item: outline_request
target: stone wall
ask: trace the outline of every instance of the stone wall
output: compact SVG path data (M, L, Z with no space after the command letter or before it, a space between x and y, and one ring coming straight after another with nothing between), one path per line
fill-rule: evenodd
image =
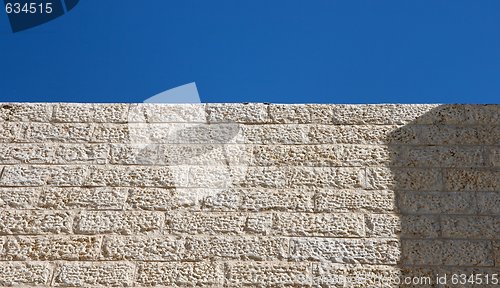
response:
M491 281L500 271L500 122L498 105L288 105L242 104L176 105L136 104L34 104L4 103L0 108L0 286L60 286L269 287L467 287L452 284L452 274L488 274ZM434 276L446 274L447 285L437 286ZM416 285L397 284L408 279L423 282Z

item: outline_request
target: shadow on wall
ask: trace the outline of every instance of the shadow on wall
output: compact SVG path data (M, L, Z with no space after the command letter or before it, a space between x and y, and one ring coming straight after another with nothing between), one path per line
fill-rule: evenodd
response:
M368 171L367 179L376 179L386 173L392 173L394 183L387 183L395 189L397 208L400 214L400 228L401 252L400 265L404 287L499 287L492 283L492 275L500 272L500 146L499 105L444 105L436 108L408 124L392 132L387 140L391 154L390 172L379 167Z

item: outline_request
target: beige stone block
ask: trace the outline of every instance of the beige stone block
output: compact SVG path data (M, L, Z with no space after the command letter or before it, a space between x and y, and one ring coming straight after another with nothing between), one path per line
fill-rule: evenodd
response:
M92 122L115 123L126 123L128 118L129 105L125 104L84 104L62 103L55 106L53 121L58 122Z
M473 214L477 212L476 197L474 193L462 192L406 192L399 195L398 200L398 209L404 214Z
M136 186L143 187L161 187L165 188L186 187L187 177L186 167L179 166L174 168L163 166L91 166L89 168L90 172L85 184L88 186L117 186L132 187Z
M493 125L477 126L479 125L470 126L438 125L422 125L407 127L415 131L416 137L410 142L405 144L430 145L496 145L500 136L500 127Z
M38 143L56 142L69 143L89 143L94 132L94 128L93 124L81 123L19 123L21 127L18 135L13 142Z
M495 105L490 104L488 105L461 105L465 112L465 117L464 124L475 125L498 125L500 122L500 105Z
M159 234L164 220L164 214L159 212L139 211L83 211L75 218L75 233L82 234L119 234L130 235L135 234L139 235L144 234Z
M58 187L45 187L40 194L38 203L38 207L45 209L85 209L100 210L109 209L114 210L123 208L127 197L128 192L128 188L99 187L95 188L73 187L66 187L62 188Z
M299 212L312 211L314 206L313 203L314 190L276 189L265 189L261 188L253 189L240 189L233 188L229 189L214 189L207 192L207 196L203 198L203 204L202 209L212 211L235 211L239 210L246 211L297 211Z
M207 104L206 106L207 118L209 123L226 122L249 123L249 124L262 123L268 123L272 121L269 115L268 110L269 105L257 103L255 104Z
M445 190L450 191L498 191L500 187L500 171L495 169L491 170L481 169L447 169L444 173Z
M0 122L0 143L10 143L15 141L18 139L22 139L23 128L23 124L22 123L10 122Z
M206 237L198 236L196 237L190 237L186 239L186 248L185 255L186 259L191 261L210 260L235 260L258 261L268 261L284 259L288 258L288 239L282 238L261 237L249 236L228 236Z
M308 137L309 130L311 126L307 125L280 125L271 124L267 125L245 125L241 126L241 132L243 136L242 142L256 144L304 144L309 142Z
M399 267L379 265L351 265L331 263L313 263L312 265L313 283L314 287L396 287L400 287L396 285L401 275Z
M363 187L367 189L394 189L406 191L439 191L442 189L441 176L441 171L437 169L411 168L403 168L391 169L384 167L370 168L366 168L366 173L364 176L364 183Z
M128 124L102 123L104 124L99 124L95 125L91 141L97 143L130 143L130 129Z
M226 144L243 143L243 132L242 125L237 123L213 123L211 124L185 124L173 126L168 138L157 140L157 143L191 144Z
M184 259L184 248L185 240L174 238L175 237L139 236L133 235L135 236L106 236L102 245L101 260L110 261L124 260L143 261L179 261Z
M5 256L7 260L26 261L41 260L45 261L64 260L82 261L89 260L96 260L100 250L101 240L99 237L78 236L20 236L16 237L9 237L7 242Z
M318 238L295 238L290 241L291 249L291 258L296 261L328 261L337 263L356 264L397 264L400 254L400 245L398 240L394 239L358 239L340 238L336 239Z
M4 209L8 208L19 209L33 209L36 205L37 200L42 189L37 187L36 188L30 187L0 187L0 208Z
M25 285L30 286L41 286L50 285L52 270L49 263L43 262L0 262L0 285L4 286L4 287L8 286L21 287Z
M484 192L476 193L474 194L477 200L478 206L479 211L477 212L480 214L487 214L500 215L500 191L495 191L497 192Z
M494 262L492 254L492 245L490 241L447 240L403 240L401 243L401 263L405 265L422 265L426 266L431 265L462 266L493 266Z
M305 263L283 262L232 262L227 264L226 269L226 283L231 287L310 287L312 280L311 269L309 264Z
M81 262L73 263L68 262L59 264L55 272L53 282L53 286L87 287L113 287L122 286L129 287L133 285L134 281L134 274L135 268L133 264L124 262Z
M159 148L157 144L110 144L109 164L128 165L138 165L159 164L158 150Z
M287 187L295 188L296 187L329 188L342 189L354 189L363 187L364 168L334 167L288 167L284 170L286 171Z
M159 157L158 162L164 165L197 165L216 166L223 165L227 166L246 165L251 165L253 162L252 146L243 144L177 144L171 145L159 145Z
M212 285L221 287L223 282L223 269L222 265L217 263L199 262L195 263L185 262L180 263L158 262L143 262L138 265L137 278L137 284L145 286L155 286L178 287L205 286Z
M270 104L268 108L272 123L289 124L296 124L311 123L311 109L315 109L311 105L297 104L296 105L290 104Z
M240 234L244 232L246 221L246 216L238 213L211 213L189 212L181 212L177 213L168 213L166 216L166 231L173 234L181 233L182 234L206 234L210 235L225 234Z
M350 190L320 190L314 197L315 207L315 211L322 212L368 212L385 213L394 211L396 209L395 196L394 192L385 190L378 191Z
M344 213L340 214L323 213L319 214L305 213L273 213L273 225L271 231L273 235L294 236L317 236L340 237L352 238L365 236L365 229L364 218L362 214L358 214Z
M52 110L54 105L50 104L34 103L0 103L0 121L27 122L50 122L52 115Z
M0 185L5 186L40 186L44 185L61 186L78 186L83 185L89 168L85 166L32 166L34 165L24 166L9 166L5 167L0 180Z
M477 146L468 147L454 146L406 146L404 158L403 156L393 161L396 166L411 167L425 167L429 168L446 167L484 167L486 162L484 158L484 148Z
M396 141L394 140L405 141L414 137L414 132L394 125L310 125L307 134L307 143L312 144L351 144L374 145L382 144ZM271 143L274 144L282 144L280 143Z
M129 118L129 122L166 123L206 123L207 117L204 104L152 104L142 103L140 104L134 104L130 105Z
M368 237L380 238L391 237L391 238L398 237L402 239L415 238L419 239L436 238L440 236L440 226L439 217L427 215L400 215L378 214L370 214L365 216L366 218L366 231Z
M2 210L0 213L0 234L7 235L45 234L66 234L71 232L72 216L70 212L66 211L47 211L25 210Z
M177 207L179 201L176 189L168 188L145 188L135 187L133 188L129 188L129 195L126 201L127 206L135 209L154 210L171 210Z
M254 165L261 166L315 166L338 167L379 166L387 164L390 162L389 152L386 147L382 146L364 145L312 145L308 146L300 145L296 146L290 145L256 145L253 150Z
M222 180L227 182L227 179L231 180L229 187L244 188L281 188L290 187L287 182L289 181L288 174L290 169L285 169L278 167L245 167L240 166L238 167L232 167L222 170L218 167L213 167L215 170L204 170L216 176L217 170L222 179ZM217 187L221 188L224 187L220 185ZM198 182L203 182L201 178ZM229 175L229 178L224 175Z
M366 236L375 238L390 237L395 238L401 235L402 224L402 220L399 215L383 214L365 214L366 226Z
M248 233L257 234L269 235L271 232L272 227L273 223L273 215L271 214L255 214L251 213L253 214L248 214L246 221L245 231Z
M441 221L443 232L443 237L448 238L471 239L500 239L500 216L475 216L471 215L465 216L451 215L453 216L442 216Z

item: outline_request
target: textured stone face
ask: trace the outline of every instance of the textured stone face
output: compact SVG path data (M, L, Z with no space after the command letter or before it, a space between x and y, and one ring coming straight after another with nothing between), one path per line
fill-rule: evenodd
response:
M318 287L497 287L497 284L471 283L452 285L450 277L500 278L500 107L496 105L437 105L203 104L40 104L0 103L0 287ZM448 282L437 285L435 276L447 274Z

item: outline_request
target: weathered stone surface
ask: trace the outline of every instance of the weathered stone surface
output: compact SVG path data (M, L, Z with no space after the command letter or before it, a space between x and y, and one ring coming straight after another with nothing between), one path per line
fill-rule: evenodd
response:
M285 259L288 258L288 239L284 238L261 237L247 236L205 237L190 237L186 239L186 244L185 259L194 261L207 260L243 260L266 261Z
M256 144L304 144L309 142L308 137L310 126L306 125L242 125L241 129L244 136L242 142Z
M500 191L496 191L498 192L488 192L476 193L474 194L477 200L478 204L479 214L485 214L500 215Z
M203 234L207 234L211 235L218 234L241 234L245 228L247 218L244 214L226 213L212 213L208 214L191 212L191 213L182 212L178 213L166 214L166 224L165 229L170 233Z
M89 166L89 175L85 182L86 186L119 186L132 187L136 186L141 187L163 187L167 188L180 187L186 187L187 179L186 167L181 167L181 166L173 168L165 166Z
M363 187L367 189L394 189L408 191L440 191L442 188L441 174L440 170L436 169L412 168L405 168L391 169L383 167L378 167L376 168L367 168L362 183L364 182Z
M445 189L448 191L498 191L500 187L500 170L467 169L447 169L444 174Z
M94 132L94 125L85 123L42 123L28 122L26 123L15 123L20 126L19 128L18 133L12 142L37 143L58 142L67 143L86 143L90 141Z
M241 144L169 144L165 145L163 144L158 147L159 158L158 161L161 165L167 165L171 166L176 165L200 165L213 166L224 165L228 166L245 165L253 164L252 146Z
M402 240L401 263L411 265L426 265L471 266L494 266L492 245L490 241L447 240Z
M329 167L348 167L371 166L378 166L388 164L390 160L389 153L386 147L382 146L366 145L309 145L305 146L301 145L296 146L292 145L256 145L253 150L253 159L252 163L257 166L311 166L320 167L324 166Z
M5 209L9 208L20 209L33 209L36 205L37 200L40 193L42 189L37 187L36 188L28 187L0 187L0 208Z
M417 214L472 214L476 213L477 209L475 198L475 194L466 192L408 192L404 193L401 193L398 199L398 208L402 213Z
M423 215L401 215L379 214L372 214L368 215L365 215L366 223L366 233L368 237L381 238L389 237L393 238L398 237L402 239L415 238L419 239L436 238L440 236L441 230L439 218L435 216Z
M310 265L305 263L283 262L262 263L260 262L234 262L232 263L228 263L226 269L226 278L227 284L233 287L310 287L312 280Z
M481 239L500 239L500 215L496 216L475 216L471 215L463 216L454 215L452 216L442 216L443 237L449 238Z
M132 236L105 236L102 248L102 254L101 259L108 261L125 260L148 261L178 261L184 259L184 240L171 237Z
M394 192L383 190L379 191L349 190L320 190L314 197L315 207L315 211L322 212L372 212L385 213L393 211L396 209L396 201Z
M361 237L365 236L365 229L364 218L362 214L355 214L345 213L339 214L323 213L319 214L305 213L273 213L273 226L271 230L273 234L287 236L318 236L341 237Z
M0 106L0 121L25 122L50 122L52 115L53 104L31 103L2 103Z
M487 147L487 152L488 158L486 161L487 165L491 167L496 167L496 168L500 167L500 146L493 146L488 149Z
M314 287L399 287L395 284L400 280L401 273L399 268L391 266L375 265L352 265L329 263L324 263L318 264L314 263L312 266L312 271Z
M59 186L78 186L83 185L89 169L89 167L83 166L37 166L33 165L27 166L15 165L17 166L9 166L5 167L0 179L0 185L5 186L40 186L44 185Z
M7 235L45 234L66 234L71 232L72 218L72 214L67 211L47 211L25 210L0 210L0 234Z
M49 264L45 262L0 262L0 285L5 286L22 286L20 285L35 286L46 285L50 284L51 274L51 268Z
M150 286L156 286L158 285L170 287L175 286L185 287L213 285L221 287L223 282L223 269L222 264L201 262L193 263L186 262L180 263L172 263L164 262L160 263L150 262L143 262L138 265L137 278L137 282L139 285Z
M412 167L425 167L429 168L438 167L484 167L486 162L484 158L484 148L476 146L469 147L453 146L455 147L445 146L406 146L403 153L402 157L393 160L395 166Z
M259 123L267 123L271 121L268 111L268 105L262 104L247 104L243 105L233 104L207 104L206 106L207 118L209 123L226 122L232 122L252 124Z
M79 262L77 263L61 263L56 270L53 282L54 286L87 287L103 287L132 286L134 281L134 275L135 267L131 263L119 262Z
M315 261L328 261L337 263L356 264L397 264L400 254L400 245L397 239L356 239L340 238L336 239L310 238L295 238L291 240L291 258L297 261L302 261L306 260Z
M96 260L100 250L101 241L99 237L77 236L52 236L48 237L42 236L31 237L23 236L9 237L6 245L5 258L9 260L23 261L42 260L74 260L78 261L91 260Z
M129 190L125 188L99 187L95 188L71 187L47 187L39 190L41 190L38 206L45 209L81 209L103 210L107 209L112 210L121 209L124 207L126 198Z
M75 218L75 233L82 234L123 234L127 235L132 234L159 234L164 220L164 216L161 212L135 211L83 211Z
M500 109L499 105L462 105L465 112L465 120L461 123L472 125L498 125L500 122Z
M86 105L76 104L62 103L55 106L53 121L58 122L102 122L106 123L123 122L121 123L127 122L129 106L125 104L92 104Z

